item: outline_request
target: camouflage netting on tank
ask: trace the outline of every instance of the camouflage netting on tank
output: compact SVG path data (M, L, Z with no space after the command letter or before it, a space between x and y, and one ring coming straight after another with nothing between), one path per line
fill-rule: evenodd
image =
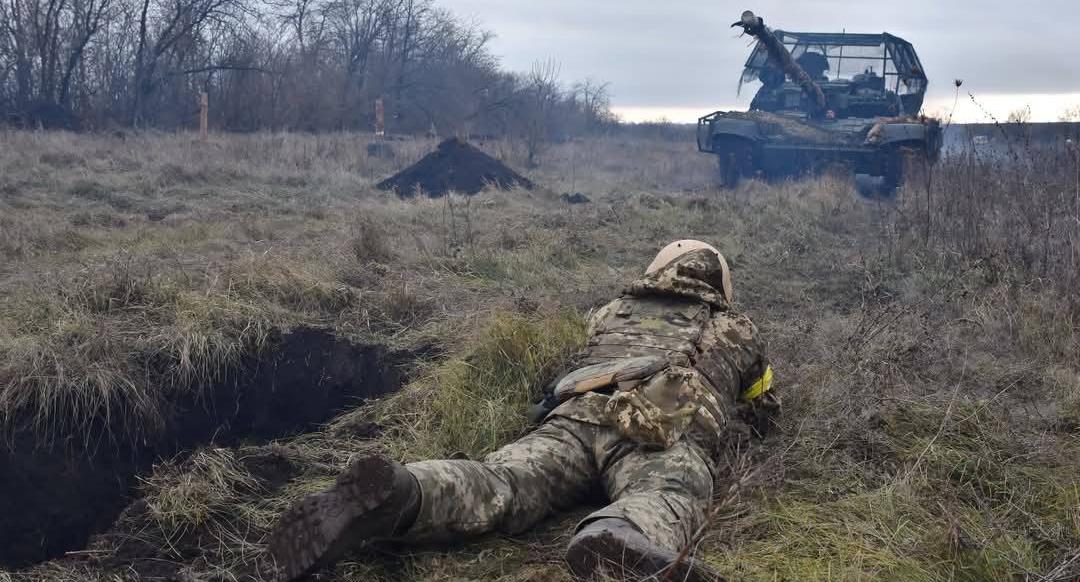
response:
M862 145L867 131L873 123L867 123L865 128L852 131L852 126L845 126L843 130L831 130L802 119L763 111L750 111L748 112L730 112L724 115L729 118L750 120L756 123L761 133L770 141L786 141L795 143L833 145Z
M405 170L377 185L378 189L396 191L400 196L408 197L420 192L434 198L443 196L450 192L462 194L474 194L490 186L505 190L517 187L532 188L531 182L498 160L458 138L450 138L440 144L436 150Z
M841 120L834 125L828 126L801 118L754 110L746 112L728 112L723 115L727 118L753 121L767 141L774 143L781 141L798 144L812 144L836 146L874 144L880 142L884 125L891 123L913 123L924 124L937 122L921 117L880 117L861 120Z

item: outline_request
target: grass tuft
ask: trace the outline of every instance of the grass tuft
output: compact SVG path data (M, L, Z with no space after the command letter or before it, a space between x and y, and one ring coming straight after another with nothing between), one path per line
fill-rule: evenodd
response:
M398 458L413 460L464 455L477 459L526 431L525 412L530 404L537 400L545 382L550 380L565 361L584 342L584 323L580 316L572 312L556 311L535 315L525 315L507 312L495 314L462 356L453 358L430 369L399 394L378 404L374 414L375 421L388 428L379 441Z

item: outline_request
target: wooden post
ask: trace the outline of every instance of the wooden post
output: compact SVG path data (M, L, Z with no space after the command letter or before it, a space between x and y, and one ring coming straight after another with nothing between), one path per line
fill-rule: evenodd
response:
M380 138L385 136L385 112L383 99L380 97L375 100L375 135Z
M208 141L208 92L202 91L200 97L200 111L199 124L200 140L204 142Z

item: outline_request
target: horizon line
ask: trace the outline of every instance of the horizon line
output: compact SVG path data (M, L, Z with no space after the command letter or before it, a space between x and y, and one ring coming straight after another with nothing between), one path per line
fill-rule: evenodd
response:
M1072 93L1008 93L986 94L975 96L974 100L967 94L945 98L937 97L928 99L923 108L923 114L959 124L1004 122L1015 112L1027 111L1027 121L1034 123L1043 123L1076 120L1080 122L1080 92ZM658 106L612 105L611 110L625 123L644 123L666 121L674 123L696 123L698 119L715 111L746 111L748 103L698 107L684 106Z

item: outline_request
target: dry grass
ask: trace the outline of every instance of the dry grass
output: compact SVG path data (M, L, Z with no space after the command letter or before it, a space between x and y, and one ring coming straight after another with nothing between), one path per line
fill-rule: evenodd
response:
M359 413L388 429L378 440L396 457L412 461L463 455L476 459L525 433L528 424L521 412L539 399L542 387L554 377L561 363L584 343L584 320L572 312L562 311L545 315L497 313L478 339L466 343L471 347L467 357L452 360L435 366L410 387Z
M581 341L583 315L635 276L659 246L672 238L698 237L717 242L732 259L738 300L768 337L787 405L782 430L740 455L759 470L739 488L703 541L703 557L737 580L1069 580L1080 572L1080 464L1080 365L1071 262L1080 223L1069 221L1075 169L1065 158L1046 166L950 159L937 168L930 196L914 181L897 204L860 200L847 182L828 179L773 185L749 183L732 193L711 190L711 161L682 144L611 140L559 145L531 177L548 189L438 201L399 202L371 190L372 181L418 155L427 144L404 142L398 162L366 160L361 137L262 136L223 138L210 155L180 136L138 136L125 142L59 135L6 134L0 170L0 395L9 423L27 410L43 429L63 432L107 410L145 428L171 390L189 390L265 340L267 332L304 323L333 327L339 334L434 352L403 393L341 417L321 431L274 445L205 450L157 468L113 531L95 541L90 561L65 560L12 576L17 579L108 579L181 573L194 579L258 578L264 532L289 501L326 484L351 456L376 445L405 460L461 453L476 457L523 432L527 400ZM571 514L521 538L490 537L465 547L390 550L341 564L332 576L340 580L568 580L559 558L575 516ZM586 207L560 204L558 193L581 191L595 201ZM501 143L487 148L519 163L523 154ZM383 432L369 439L373 421Z

